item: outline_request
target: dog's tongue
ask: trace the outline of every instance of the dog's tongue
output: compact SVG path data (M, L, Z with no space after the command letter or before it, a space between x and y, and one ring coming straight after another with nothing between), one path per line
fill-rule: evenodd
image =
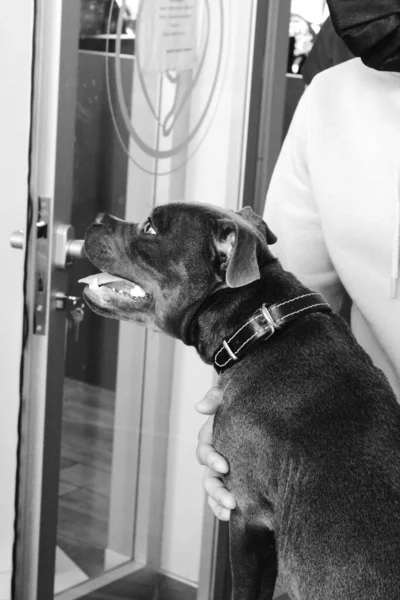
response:
M89 285L97 279L98 284L99 286L108 283L115 281L119 281L122 279L119 277L117 277L104 272L101 272L94 275L88 276L77 281L80 283L84 283Z
M120 277L114 276L104 272L101 272L81 279L80 278L79 283L87 284L91 289L95 290L102 286L110 288L115 292L118 292L122 294L127 294L132 298L136 300L146 298L146 293L140 286L135 283Z

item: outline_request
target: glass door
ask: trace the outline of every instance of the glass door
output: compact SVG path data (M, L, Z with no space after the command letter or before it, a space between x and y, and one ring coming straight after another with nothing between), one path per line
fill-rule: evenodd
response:
M155 205L172 201L209 202L237 210L241 206L256 2L236 0L79 0L38 0L36 14L36 47L29 213L27 233L26 340L24 351L24 387L20 447L20 467L14 581L15 598L29 600L121 597L200 600L220 597L227 560L220 524L215 524L201 488L202 471L195 459L196 436L203 420L192 407L214 383L214 371L200 361L193 349L134 325L100 318L82 304L80 279L96 271L83 255L82 242L86 229L99 211L129 220L141 222Z

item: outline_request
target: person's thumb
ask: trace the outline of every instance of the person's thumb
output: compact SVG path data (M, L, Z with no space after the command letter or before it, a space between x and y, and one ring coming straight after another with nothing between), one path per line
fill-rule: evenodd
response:
M196 410L200 413L210 415L214 414L217 410L219 405L222 400L222 396L223 394L221 389L217 387L212 387L207 393L203 399L195 405Z

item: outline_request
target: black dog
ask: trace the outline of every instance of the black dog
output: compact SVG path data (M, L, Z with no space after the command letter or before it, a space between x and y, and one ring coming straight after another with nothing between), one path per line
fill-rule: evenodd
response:
M400 600L400 408L383 373L376 367L355 340L345 322L331 312L323 299L303 286L293 275L284 271L267 246L277 240L265 223L248 208L236 213L207 205L173 204L157 207L144 224L131 224L102 214L87 231L85 250L90 260L104 273L86 279L85 298L89 306L101 315L138 322L166 333L196 347L202 359L221 372L222 401L214 421L214 446L228 461L231 469L224 481L238 501L230 521L230 546L235 600L272 599L278 566L283 585L294 600Z

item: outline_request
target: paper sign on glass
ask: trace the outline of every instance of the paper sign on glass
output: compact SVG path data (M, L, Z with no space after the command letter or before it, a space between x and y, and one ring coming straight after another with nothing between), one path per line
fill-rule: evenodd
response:
M198 57L197 46L201 0L145 0L141 6L137 31L139 39L137 40L140 52L140 61L142 72L163 72L169 70L179 72L196 68Z

